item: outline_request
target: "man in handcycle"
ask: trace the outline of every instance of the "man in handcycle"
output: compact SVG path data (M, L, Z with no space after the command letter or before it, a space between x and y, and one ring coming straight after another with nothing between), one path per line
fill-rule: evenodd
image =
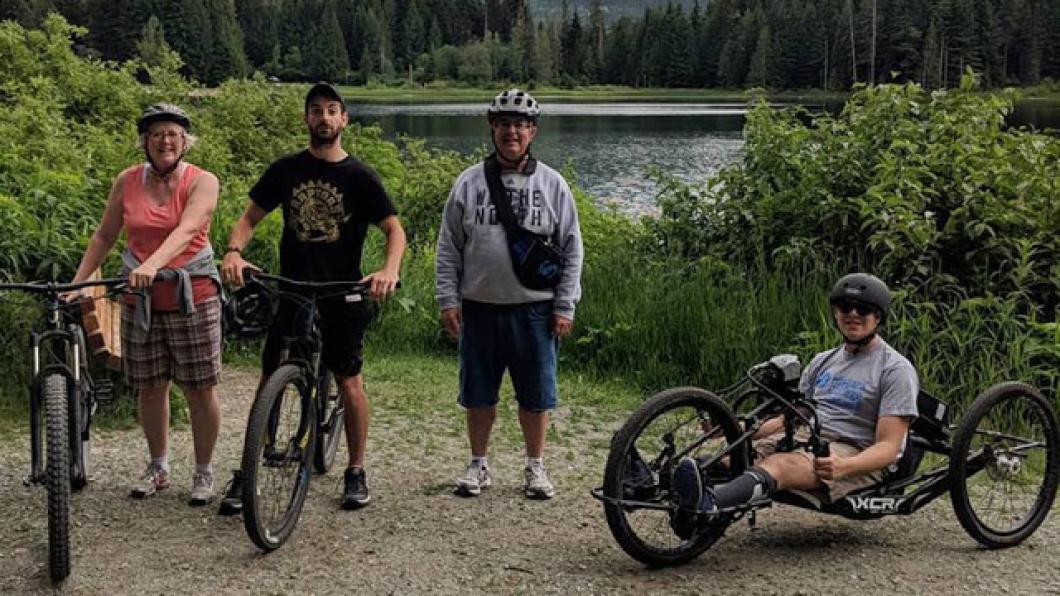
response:
M701 521L716 513L770 497L779 490L821 491L832 502L853 491L881 482L903 453L909 427L917 415L918 376L912 364L878 335L878 329L885 322L890 306L890 290L879 278L865 273L852 273L841 278L830 291L829 302L834 320L844 340L839 347L817 354L803 372L799 385L800 392L815 402L821 438L828 442L828 453L815 454L805 449L785 450L784 416L766 420L753 437L756 464L731 481L712 487L694 457L684 457L675 468L672 485L678 496L679 508L671 523L676 534L683 539L691 537ZM809 445L812 431L804 423L794 428L794 445Z

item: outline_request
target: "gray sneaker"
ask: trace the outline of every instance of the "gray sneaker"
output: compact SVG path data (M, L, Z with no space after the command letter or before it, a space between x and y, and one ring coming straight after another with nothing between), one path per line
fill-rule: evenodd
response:
M458 478L456 482L456 494L466 497L476 496L481 493L482 489L488 488L491 484L491 476L488 468L484 466L480 467L472 464L467 467L463 475Z
M148 464L146 470L137 483L132 486L130 492L131 497L139 499L145 498L154 495L157 491L165 489L169 487L169 480L168 471L160 467Z
M524 488L526 497L533 499L549 499L553 497L555 493L554 488L549 480L546 472L543 466L527 466L524 470L525 485Z
M215 492L213 475L209 472L196 472L193 476L193 480L191 492L188 504L192 506L205 506L213 499Z

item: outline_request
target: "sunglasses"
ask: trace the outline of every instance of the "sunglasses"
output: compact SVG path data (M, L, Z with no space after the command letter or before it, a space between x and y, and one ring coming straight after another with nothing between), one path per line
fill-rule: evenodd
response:
M868 315L876 312L876 308L870 305L858 302L850 301L840 301L834 304L842 314L848 314L853 311L862 316L868 316Z

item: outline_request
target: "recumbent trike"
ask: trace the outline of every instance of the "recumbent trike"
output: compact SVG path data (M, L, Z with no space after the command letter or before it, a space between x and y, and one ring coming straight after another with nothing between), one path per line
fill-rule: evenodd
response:
M921 390L917 398L919 417L912 423L903 455L882 482L853 492L833 502L820 493L789 490L743 505L700 516L694 534L683 540L673 532L671 521L678 510L678 498L670 486L673 469L684 456L693 456L711 485L728 482L754 463L753 436L765 420L784 415L785 437L779 450L807 449L819 454L827 449L812 402L797 391L802 366L794 355L780 355L750 369L740 381L716 395L696 387L668 389L648 399L613 437L602 487L591 491L603 503L611 532L628 555L650 566L680 565L696 557L720 539L731 524L746 516L752 525L756 511L778 502L854 519L875 519L890 515L909 515L949 491L956 516L967 532L986 548L1017 546L1041 525L1052 506L1060 477L1060 426L1051 403L1036 389L1022 382L1002 382L981 392L954 427L949 406ZM801 422L812 430L808 442L795 441L793 428Z

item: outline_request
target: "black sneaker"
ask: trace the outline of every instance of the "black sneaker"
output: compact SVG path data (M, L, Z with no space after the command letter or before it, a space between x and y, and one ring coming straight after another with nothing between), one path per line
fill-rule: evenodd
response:
M232 476L226 485L223 497L218 510L218 514L224 516L236 515L242 512L243 508L242 494L243 488L243 475L242 470L233 470Z
M344 487L342 503L342 509L349 510L358 509L365 506L369 503L371 498L366 481L366 474L363 468L346 468L344 476Z

